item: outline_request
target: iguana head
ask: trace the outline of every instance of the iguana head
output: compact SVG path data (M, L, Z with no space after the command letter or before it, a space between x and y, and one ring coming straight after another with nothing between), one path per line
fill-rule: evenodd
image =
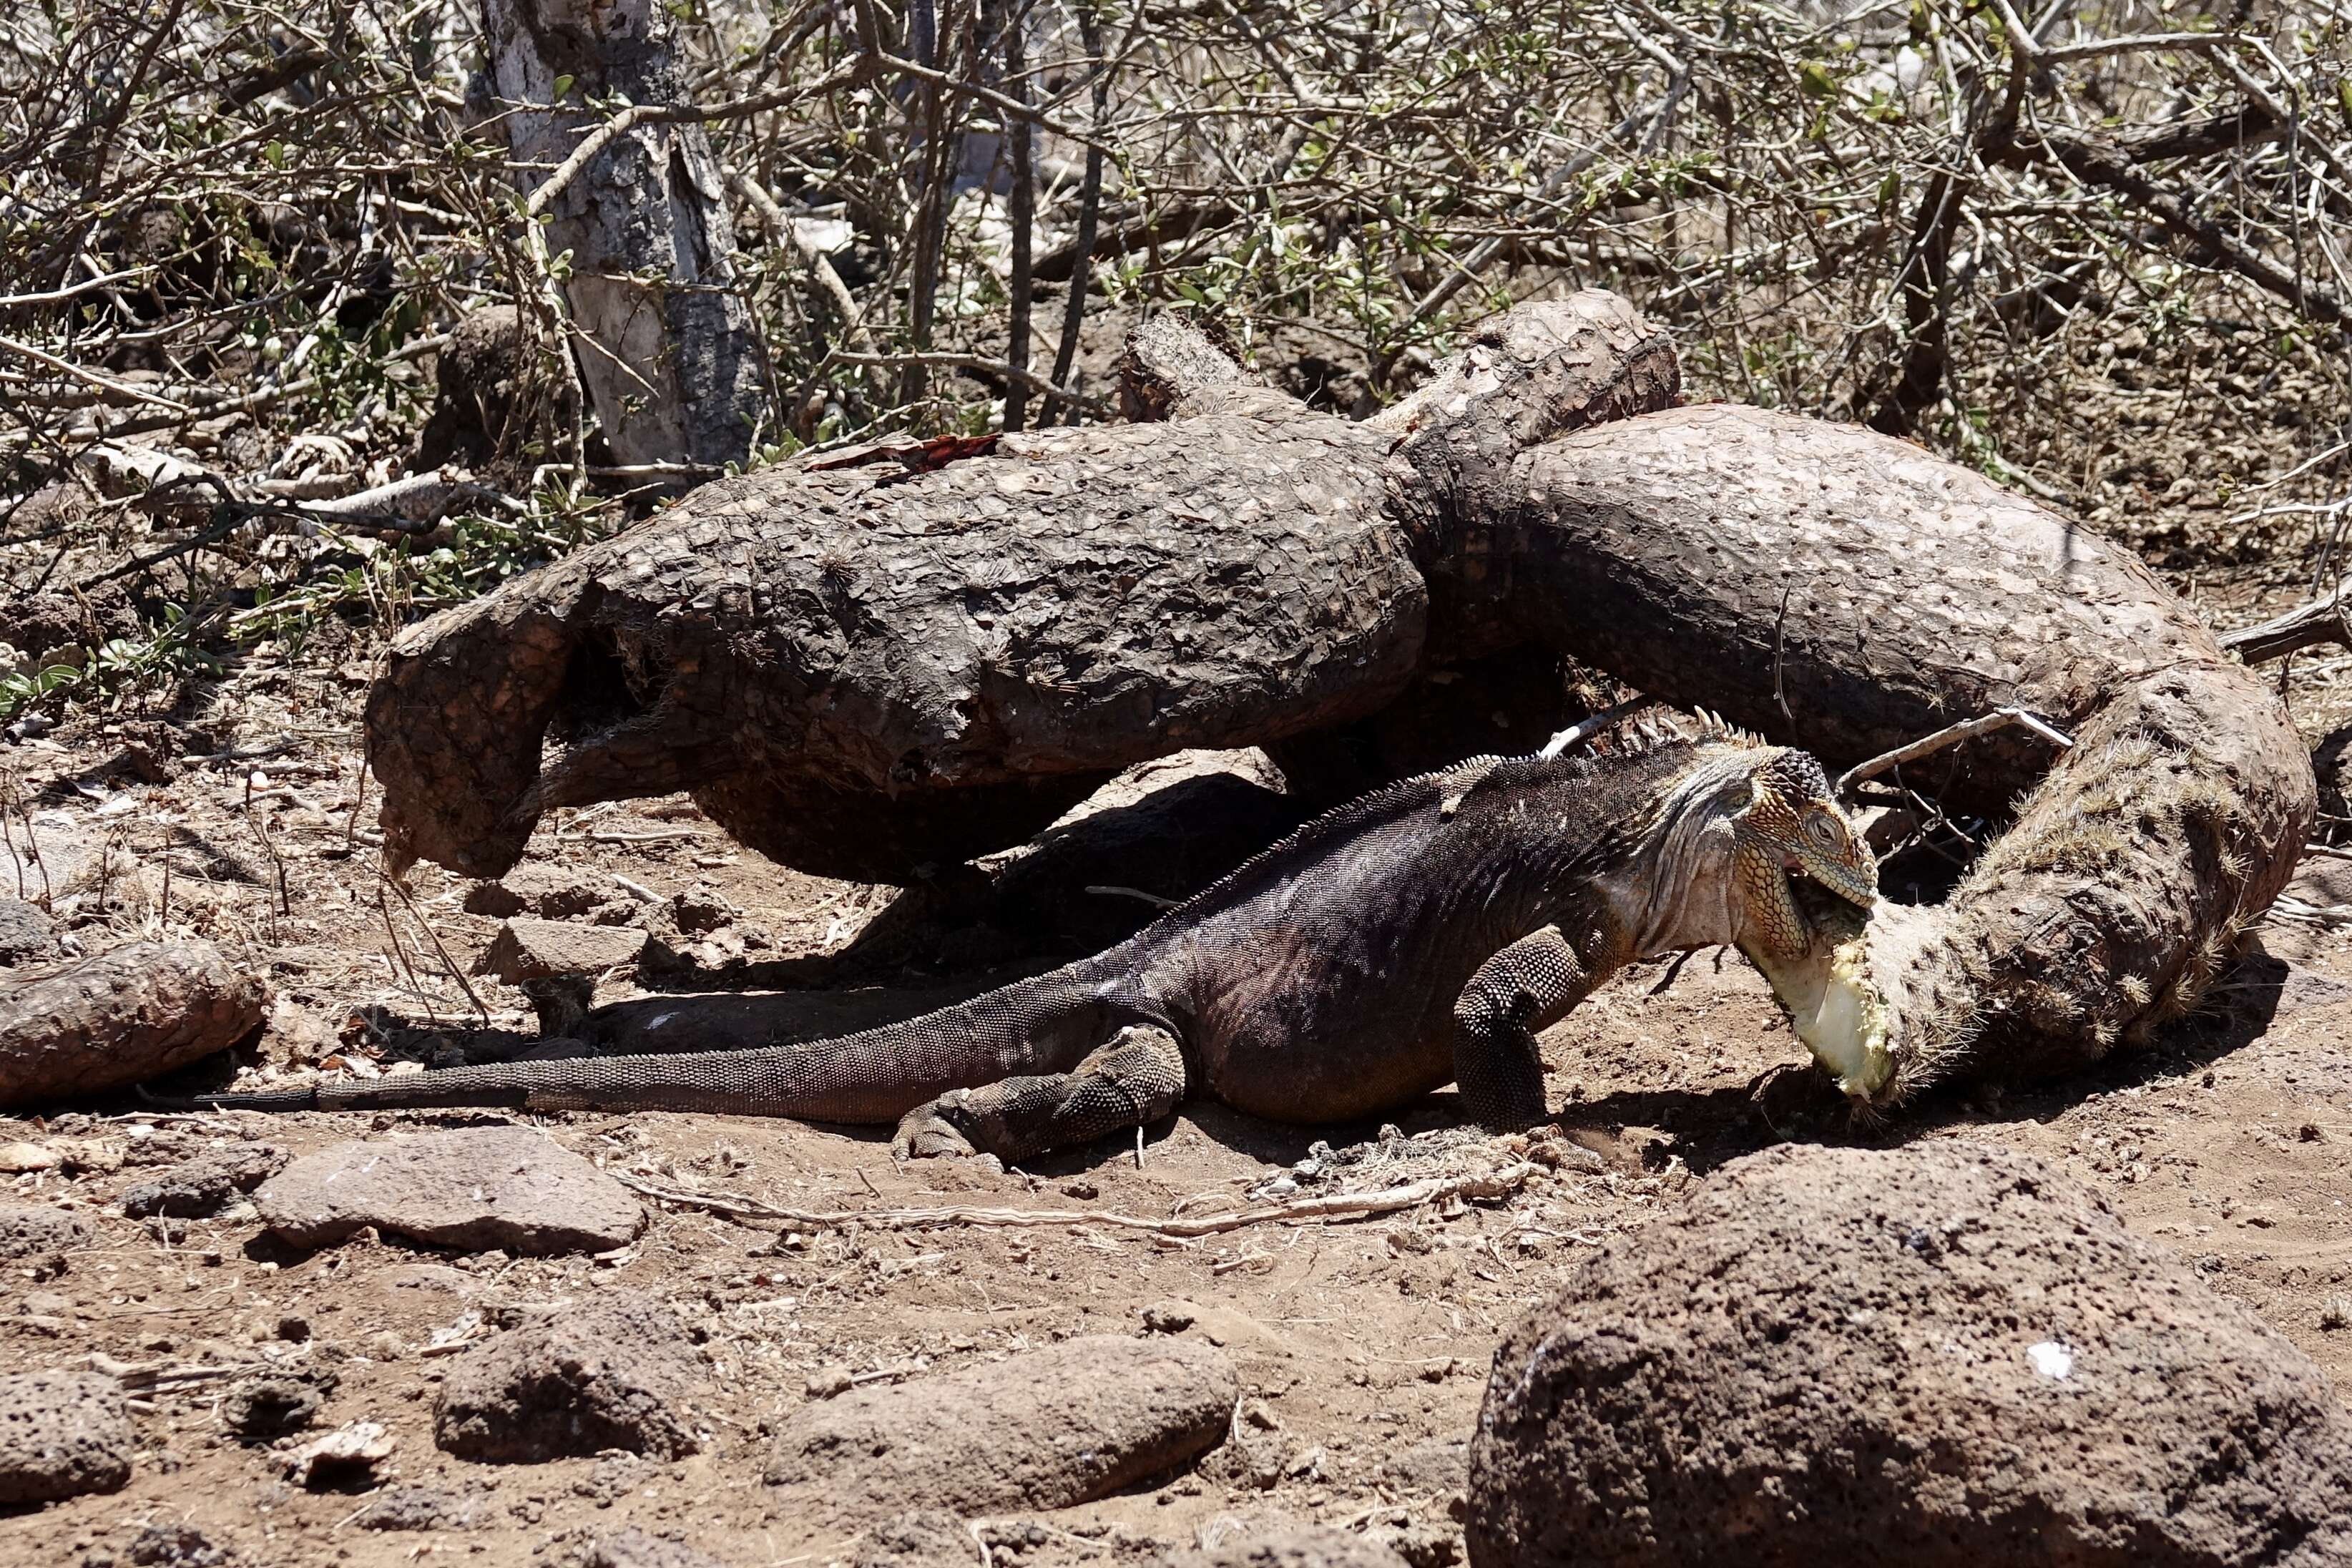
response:
M1628 864L1642 910L1630 922L1643 954L1721 943L1735 944L1761 966L1766 958L1792 963L1814 951L1822 923L1864 919L1876 898L1875 859L1839 803L1821 763L1808 752L1770 744L1701 711L1697 736L1664 731L1646 718L1618 743L1619 755L1648 755L1670 772L1648 784L1656 803L1644 817Z
M1753 770L1751 800L1735 813L1731 868L1738 948L1766 978L1801 1039L1844 1093L1866 1102L1875 1098L1894 1075L1883 1008L1865 972L1861 935L1876 898L1876 861L1854 824L1845 816L1820 763L1805 752L1783 751Z
M1769 748L1750 774L1751 797L1733 813L1735 895L1743 916L1740 946L1755 945L1785 963L1803 958L1815 943L1815 924L1797 898L1790 877L1803 876L1865 912L1876 900L1876 864L1871 850L1838 803L1822 765L1806 752Z
M1809 1050L1847 1094L1869 1101L1894 1079L1884 1008L1866 972L1864 940L1876 900L1875 858L1841 805L1819 761L1804 752L1773 746L1702 712L1699 733L1668 752L1677 770L1644 829L1622 880L1643 955L1726 942L1733 944L1762 973Z

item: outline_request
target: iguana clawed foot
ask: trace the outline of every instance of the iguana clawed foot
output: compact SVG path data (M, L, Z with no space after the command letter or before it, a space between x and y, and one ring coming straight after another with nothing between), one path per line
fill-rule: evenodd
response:
M987 1152L1010 1162L1150 1122L1173 1111L1185 1091L1188 1070L1174 1036L1156 1026L1130 1025L1088 1054L1068 1073L1013 1076L981 1087L952 1089L902 1117L892 1145L899 1158Z
M956 1116L971 1091L960 1088L908 1112L900 1121L892 1140L892 1154L896 1159L970 1156L980 1153Z

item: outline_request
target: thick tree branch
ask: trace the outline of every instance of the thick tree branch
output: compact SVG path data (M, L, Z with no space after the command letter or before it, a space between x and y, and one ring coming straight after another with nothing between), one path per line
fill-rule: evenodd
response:
M2308 647L2332 643L2352 647L2352 623L2346 616L2352 606L2347 596L2352 594L2352 576L2340 580L2334 592L2260 624L2221 635L2221 646L2238 654L2249 666L2282 658Z

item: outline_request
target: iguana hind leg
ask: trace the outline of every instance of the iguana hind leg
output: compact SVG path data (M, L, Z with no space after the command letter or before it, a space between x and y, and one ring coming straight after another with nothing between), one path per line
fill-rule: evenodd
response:
M1589 970L1557 926L1548 926L1494 954L1475 972L1454 1006L1455 1079L1467 1110L1484 1126L1496 1131L1517 1130L1542 1121L1547 1112L1536 1034L1565 1016L1595 984Z
M1129 1026L1066 1074L1013 1077L976 1088L955 1089L909 1111L900 1122L892 1147L902 1157L988 1152L1010 1162L1154 1121L1171 1112L1185 1094L1189 1074L1174 1036L1154 1026Z

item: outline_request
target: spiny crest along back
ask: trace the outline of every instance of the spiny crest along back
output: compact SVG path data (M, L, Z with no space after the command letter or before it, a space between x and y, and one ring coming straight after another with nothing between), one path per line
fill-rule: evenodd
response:
M1753 749L1765 749L1769 743L1757 734L1739 728L1705 709L1695 709L1686 713L1661 703L1643 708L1591 738L1585 748L1593 754L1632 759L1672 744L1727 744Z

